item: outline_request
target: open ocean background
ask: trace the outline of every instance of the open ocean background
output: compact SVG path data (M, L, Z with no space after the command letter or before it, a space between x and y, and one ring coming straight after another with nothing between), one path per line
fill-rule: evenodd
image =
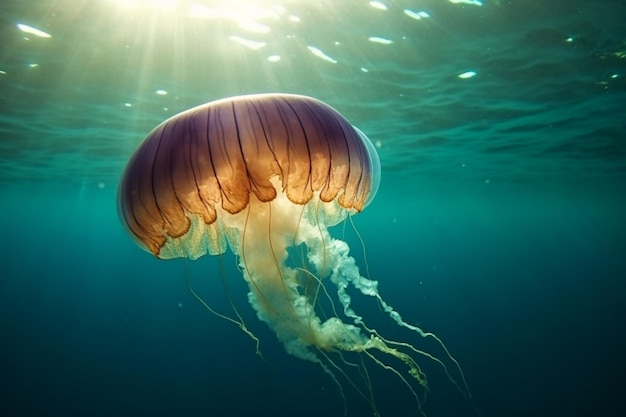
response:
M382 164L382 183L375 201L353 219L365 243L370 275L378 280L380 292L407 320L439 335L463 367L478 413L431 361L420 359L431 385L423 411L430 417L473 416L495 417L622 416L626 365L626 1L612 0L511 0L255 1L13 0L0 5L0 416L343 416L343 404L336 385L317 365L292 358L247 304L246 287L230 253L223 258L233 301L260 342L266 361L255 355L254 343L236 327L209 314L187 291L184 271L208 304L221 311L228 311L217 259L206 256L194 262L160 261L135 246L117 218L116 189L126 161L153 126L184 109L219 98L249 93L284 92L310 95L329 103L367 134L377 146ZM414 398L392 373L371 367L374 394L381 416L419 416ZM357 310L384 334L442 356L438 347L396 327L371 300L354 295ZM344 379L349 417L373 415L370 407ZM361 245L351 228L338 226L331 233L346 239L363 271L365 262Z

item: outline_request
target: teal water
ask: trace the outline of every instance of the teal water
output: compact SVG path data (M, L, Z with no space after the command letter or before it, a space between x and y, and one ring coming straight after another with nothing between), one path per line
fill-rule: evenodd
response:
M317 365L292 358L247 304L245 285L230 256L223 261L234 302L260 341L266 362L256 355L253 342L236 327L209 314L186 290L185 272L209 304L227 311L217 258L205 257L193 262L157 260L134 245L117 219L116 190L124 165L138 144L154 126L179 111L217 98L258 92L288 92L314 96L332 105L373 140L381 158L382 180L377 199L353 220L365 244L370 275L378 280L381 295L409 321L439 335L462 366L475 401L467 402L437 365L421 357L431 387L422 410L429 416L579 416L620 414L623 374L626 256L626 126L623 115L626 102L626 4L622 1L492 1L456 3L445 1L204 1L143 2L67 1L18 1L0 6L0 227L3 232L0 254L0 318L3 390L0 414L9 416L150 415L156 416L343 415L343 403L337 386ZM391 373L370 366L373 394L382 417L420 415L412 393ZM441 356L440 348L394 326L371 300L355 297L356 306L381 332ZM348 416L372 415L372 407L343 379ZM333 236L344 236L362 270L366 262L357 236L341 225L332 229Z

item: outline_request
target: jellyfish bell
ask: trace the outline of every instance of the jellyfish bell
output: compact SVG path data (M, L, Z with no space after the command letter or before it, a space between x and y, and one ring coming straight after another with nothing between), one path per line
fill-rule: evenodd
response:
M166 120L150 133L128 163L120 189L119 205L121 218L139 245L161 259L181 257L195 259L206 253L215 254L225 251L224 236L217 232L216 223L228 222L230 218L257 202L267 203L283 192L292 203L303 207L312 200L323 203L321 209L327 223L337 224L348 213L360 211L374 198L380 182L380 163L374 147L364 133L349 124L338 112L322 102L308 97L282 94L264 94L223 99L193 108Z
M419 399L404 376L377 355L390 355L406 365L408 375L425 387L425 378L414 357L424 355L446 367L440 360L405 343L387 340L375 329L369 327L351 305L350 287L364 295L374 297L383 310L398 324L423 336L437 338L408 323L379 296L376 281L361 275L346 243L331 236L328 228L361 211L373 200L380 183L380 162L375 148L366 135L330 106L311 97L283 94L264 94L235 97L211 102L180 113L157 126L141 144L128 163L120 185L118 203L120 218L135 241L143 248L160 259L181 258L196 259L205 254L220 255L229 247L236 256L249 289L248 298L258 317L270 327L291 355L317 363L337 382L333 369L340 369L329 352L356 352L364 354L376 364L395 373ZM332 313L316 308L321 297L337 302L338 310L332 303ZM300 260L294 259L294 247L304 251ZM329 281L335 286L335 296L330 296ZM375 409L373 399L362 393Z

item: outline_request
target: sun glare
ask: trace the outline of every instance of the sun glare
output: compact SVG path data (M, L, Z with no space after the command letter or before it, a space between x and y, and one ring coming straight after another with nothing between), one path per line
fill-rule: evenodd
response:
M191 18L200 19L230 20L243 30L250 33L264 34L270 32L270 27L261 21L275 21L280 19L281 15L286 12L281 0L216 0L210 1L206 0L193 2L178 0L108 0L128 14L152 12L166 12L174 16L187 16Z
M156 10L170 11L177 7L181 3L177 0L111 0L116 4L121 7L130 10L134 10L140 8L144 9L149 8Z

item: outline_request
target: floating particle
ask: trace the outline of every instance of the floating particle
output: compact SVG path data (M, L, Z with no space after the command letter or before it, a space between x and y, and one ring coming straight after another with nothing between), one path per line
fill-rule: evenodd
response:
M381 10L387 10L387 6L384 3L376 1L370 1L369 3L371 7Z
M392 40L380 37L370 37L367 39L371 42L382 44L390 44L394 42Z
M337 63L337 60L336 60L329 56L319 49L315 47L311 46L308 46L308 49L316 56L322 59L335 64Z
M51 35L45 32L33 27L23 24L17 24L17 27L22 31L29 34L44 38L49 38L52 36Z
M468 71L463 73L462 73L458 75L458 78L465 79L467 79L473 77L478 74L474 71Z

